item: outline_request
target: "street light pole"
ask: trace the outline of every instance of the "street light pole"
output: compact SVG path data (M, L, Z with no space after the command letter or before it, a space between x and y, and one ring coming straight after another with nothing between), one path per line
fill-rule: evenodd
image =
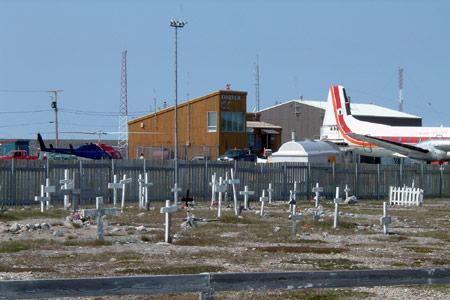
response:
M177 95L178 94L177 89L177 30L178 28L182 28L188 23L185 21L171 20L170 22L170 26L175 28L175 33L175 111L174 109L175 117L175 151L174 159L175 165L175 183L179 182L178 181L178 117L177 106L178 102Z
M50 90L46 92L54 93L54 99L52 102L51 106L54 110L55 114L55 145L58 149L58 128L57 107L57 94L58 92L62 92L64 90Z

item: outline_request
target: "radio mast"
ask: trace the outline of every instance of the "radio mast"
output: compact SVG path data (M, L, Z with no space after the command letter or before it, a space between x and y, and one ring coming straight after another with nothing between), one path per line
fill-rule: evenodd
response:
M120 151L124 157L128 158L128 130L127 121L128 117L127 100L127 71L126 60L127 50L122 52L122 60L121 79L120 102L119 124L118 147Z
M403 69L399 68L398 72L399 88L399 111L402 112L403 112Z

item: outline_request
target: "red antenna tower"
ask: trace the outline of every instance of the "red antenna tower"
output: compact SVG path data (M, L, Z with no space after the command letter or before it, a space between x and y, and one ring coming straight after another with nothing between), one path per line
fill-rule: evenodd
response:
M120 152L126 157L128 157L128 128L127 121L128 117L127 98L127 67L126 60L127 50L122 52L122 60L121 79L120 102L119 124L118 147Z
M402 112L403 110L403 69L399 68L399 76L398 74L399 80L399 111Z

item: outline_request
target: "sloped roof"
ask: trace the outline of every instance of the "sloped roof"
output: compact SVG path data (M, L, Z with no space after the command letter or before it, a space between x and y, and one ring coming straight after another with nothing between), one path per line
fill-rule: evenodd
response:
M376 116L385 117L402 118L406 118L421 119L421 117L406 113L387 108L380 106L372 104L354 103L351 102L351 111L353 115L358 116ZM295 100L295 99L261 110L262 111L269 110L274 108L278 106L293 102L296 102L302 104L326 110L327 101L300 100Z
M282 127L281 126L265 122L259 121L247 121L246 124L247 128L255 128L272 129L282 129Z

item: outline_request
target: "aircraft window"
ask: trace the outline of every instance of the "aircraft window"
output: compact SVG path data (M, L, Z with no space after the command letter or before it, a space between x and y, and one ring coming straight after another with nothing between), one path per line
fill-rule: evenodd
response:
M398 137L398 142L401 142L401 137Z
M391 141L393 139L390 137L388 137L388 140Z
M412 142L411 141L411 137L408 137L408 143Z
M421 138L419 136L418 141L419 142L421 142Z

